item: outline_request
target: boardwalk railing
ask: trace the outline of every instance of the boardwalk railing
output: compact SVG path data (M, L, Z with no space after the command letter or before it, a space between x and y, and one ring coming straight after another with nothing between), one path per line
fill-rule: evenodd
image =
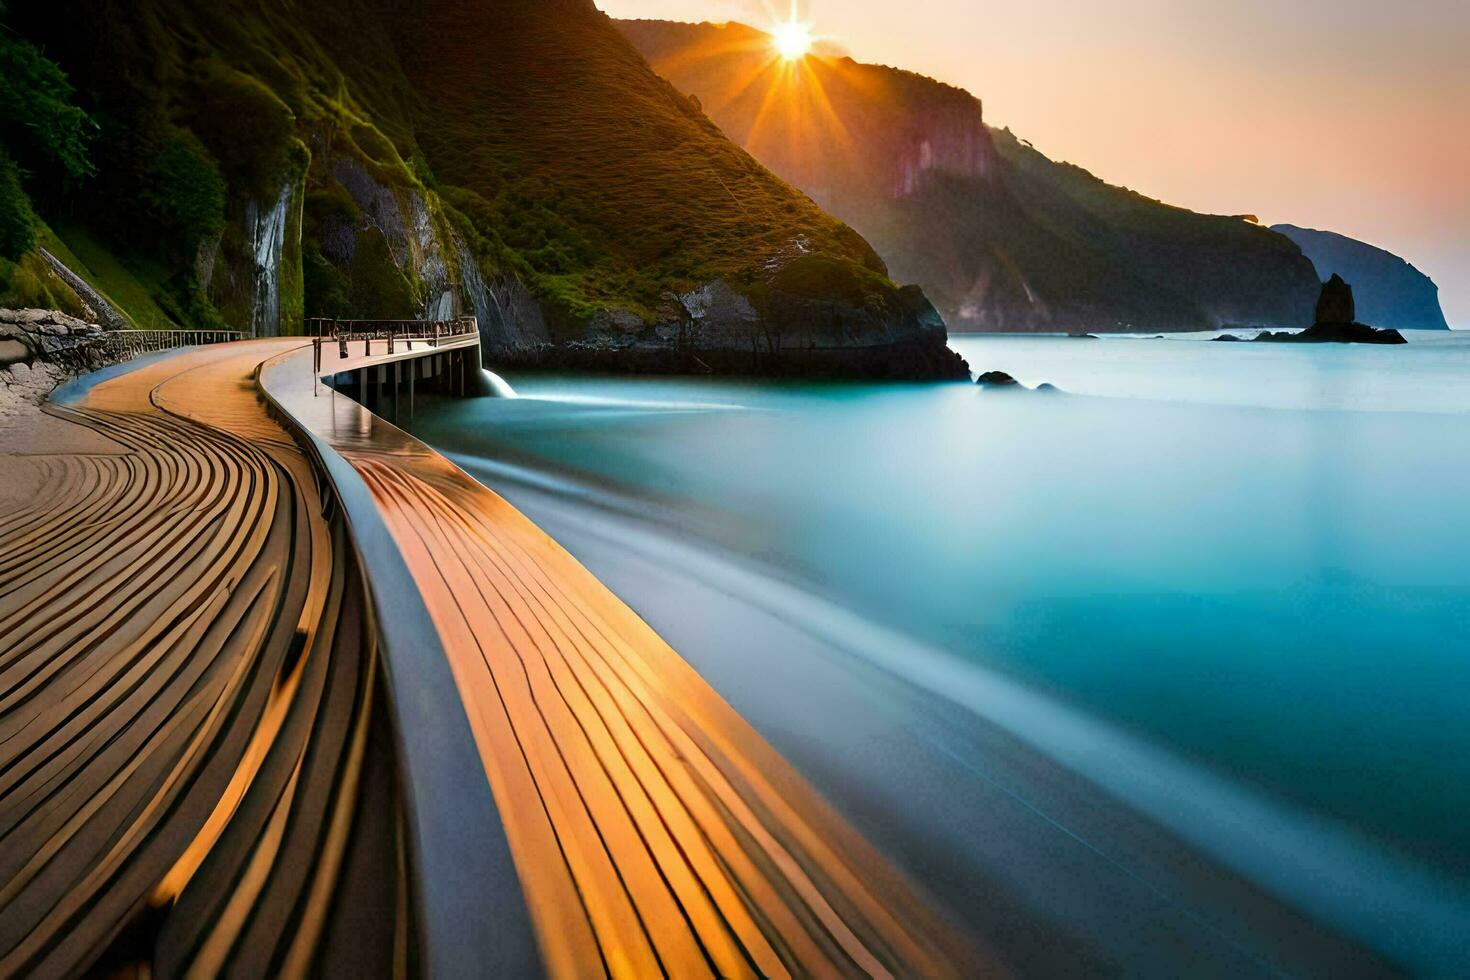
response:
M181 347L233 342L247 339L250 335L241 331L221 330L175 330L126 329L122 330L108 330L99 335L119 360Z
M397 343L405 343L412 349L413 342L425 342L436 348L442 343L478 336L477 318L473 316L463 316L450 320L339 320L319 318L306 320L307 333L313 336L313 370L318 377L323 372L323 349L330 344L336 343L339 359L349 357L348 343L362 342L363 356L372 356L374 341L383 343L382 353L395 354Z

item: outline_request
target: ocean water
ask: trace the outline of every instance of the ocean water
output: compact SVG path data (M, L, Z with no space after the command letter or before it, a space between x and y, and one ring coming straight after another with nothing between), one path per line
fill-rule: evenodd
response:
M1470 335L1414 333L1402 348L1220 344L1197 338L954 337L974 371L997 369L1065 393L983 390L971 385L856 385L507 374L520 398L431 402L410 428L535 518L655 626L809 778L1012 965L1024 970L1151 974L1459 972L1470 964L1470 364Z

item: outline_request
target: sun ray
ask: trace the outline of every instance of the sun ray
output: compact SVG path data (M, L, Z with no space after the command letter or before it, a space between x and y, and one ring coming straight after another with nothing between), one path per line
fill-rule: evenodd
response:
M658 54L661 65L704 77L708 83L701 91L702 108L711 113L724 113L727 136L758 156L776 161L775 171L809 168L823 153L851 160L857 156L855 137L834 102L850 100L852 90L874 87L874 80L857 71L831 45L831 37L816 34L813 25L803 19L800 3L793 0L777 15L768 0L759 1L770 17L764 30L735 23L720 25L712 36ZM869 91L869 97L882 97L882 93Z

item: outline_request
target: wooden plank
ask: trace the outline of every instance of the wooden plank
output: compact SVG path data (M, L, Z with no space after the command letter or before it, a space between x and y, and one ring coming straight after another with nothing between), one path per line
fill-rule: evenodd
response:
M104 458L58 452L40 460L43 488L35 503L0 517L0 975L63 974L122 966L165 936L170 970L287 962L308 970L334 912L333 885L348 853L366 737L377 696L367 635L336 628L346 591L341 538L334 542L311 466L289 435L270 419L250 379L257 363L297 342L214 347L168 358L99 384L77 405L51 411L72 425L104 433L124 451ZM368 858L390 888L399 877L400 856L392 849ZM279 847L262 852L254 814L268 813ZM259 881L249 890L228 869L251 853ZM228 924L215 915L209 900L220 893L234 899ZM406 931L387 921L390 953L408 942ZM121 947L112 944L125 930L136 935Z

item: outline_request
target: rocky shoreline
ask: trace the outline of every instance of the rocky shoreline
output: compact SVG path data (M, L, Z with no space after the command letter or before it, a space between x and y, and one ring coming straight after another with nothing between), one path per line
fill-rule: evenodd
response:
M680 295L671 294L651 324L629 310L611 309L598 312L585 324L545 323L538 338L523 331L508 343L500 323L481 321L485 361L494 367L620 374L676 374L861 380L970 380L969 369L963 358L948 347L945 323L922 292L913 286L866 294L861 283L817 256L802 256L765 282L740 288L720 279Z
M569 371L602 374L647 375L704 375L878 381L930 381L971 380L967 362L943 342L936 343L924 340L863 347L827 348L783 348L774 350L684 349L641 343L619 345L583 343L551 344L487 354L496 370Z
M52 391L68 380L106 366L115 360L102 327L54 310L30 309L0 309L0 421L11 422L34 413Z

